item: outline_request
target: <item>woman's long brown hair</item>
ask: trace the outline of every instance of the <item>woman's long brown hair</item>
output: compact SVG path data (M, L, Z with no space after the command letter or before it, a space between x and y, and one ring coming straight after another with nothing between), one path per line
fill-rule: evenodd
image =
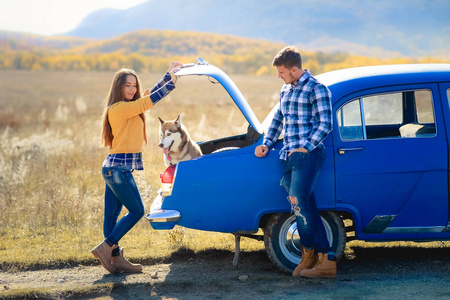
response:
M108 112L110 107L114 104L120 101L124 101L122 91L123 87L126 83L127 76L131 75L135 76L137 84L137 90L132 100L130 101L135 101L141 97L141 86L140 81L137 75L134 70L128 69L122 69L117 71L114 78L112 83L107 97L105 101L105 105L102 117L102 125L101 146L111 148L112 146L112 141L114 137L112 133L112 129L108 117ZM140 116L144 123L144 135L145 145L147 142L145 128L145 117L144 113L141 113Z

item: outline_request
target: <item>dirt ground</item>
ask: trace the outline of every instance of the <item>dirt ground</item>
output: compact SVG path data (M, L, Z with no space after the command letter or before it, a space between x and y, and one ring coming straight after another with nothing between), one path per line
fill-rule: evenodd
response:
M168 263L145 265L143 273L114 275L108 274L99 265L91 266L77 266L60 269L49 269L20 272L0 272L0 298L6 298L23 288L29 288L27 296L31 298L72 299L252 299L434 299L450 299L450 248L415 248L398 247L394 248L356 248L338 263L338 277L334 279L311 279L293 278L288 274L278 271L269 260L264 251L241 253L238 268L232 266L233 253L229 251L210 250L195 254L187 249L174 252Z

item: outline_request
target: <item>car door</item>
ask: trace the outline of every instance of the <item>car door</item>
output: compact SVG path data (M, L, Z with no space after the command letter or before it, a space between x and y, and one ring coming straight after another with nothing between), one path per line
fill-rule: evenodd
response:
M336 206L354 212L359 220L357 229L361 235L368 234L393 233L399 234L441 232L448 223L448 150L446 134L437 84L423 84L421 85L406 85L368 90L348 96L336 103L335 122L337 128L332 132L335 149L336 197ZM410 128L410 132L405 133L404 128Z
M448 116L445 120L445 124L447 132L450 133L450 82L442 82L444 83L439 83L440 93L442 100L442 109L444 116ZM449 133L447 137L448 143L449 146L450 144L450 135ZM450 169L450 160L449 162L449 171ZM450 152L449 155L450 157ZM450 176L449 179L450 181ZM450 198L449 201L450 203Z

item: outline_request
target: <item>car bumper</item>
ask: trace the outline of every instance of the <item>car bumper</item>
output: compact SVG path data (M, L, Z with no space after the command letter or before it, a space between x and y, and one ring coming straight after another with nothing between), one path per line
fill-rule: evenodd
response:
M161 209L163 198L161 194L161 190L158 190L158 196L154 200L150 209L150 213L146 217L153 229L158 230L168 230L173 228L181 217L181 213L176 210L165 210Z

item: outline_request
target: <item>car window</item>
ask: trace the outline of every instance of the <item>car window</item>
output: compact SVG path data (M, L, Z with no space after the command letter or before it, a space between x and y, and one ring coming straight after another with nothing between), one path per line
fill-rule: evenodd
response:
M399 124L402 122L403 115L402 108L402 93L395 93L391 94L376 95L363 98L365 124L368 125Z
M364 97L353 99L348 102L337 111L337 116L339 131L341 137L343 141L348 141L373 139L424 137L436 136L436 132L431 90L417 90L415 91L404 91L392 93L369 95Z
M415 91L416 106L417 114L417 119L418 123L422 124L433 123L434 125L434 116L432 103L431 99L431 95L430 91Z
M360 107L360 99L356 100L352 100L344 106L338 111L338 124L340 133L343 140L359 140L364 139L364 132L362 122L362 117Z

